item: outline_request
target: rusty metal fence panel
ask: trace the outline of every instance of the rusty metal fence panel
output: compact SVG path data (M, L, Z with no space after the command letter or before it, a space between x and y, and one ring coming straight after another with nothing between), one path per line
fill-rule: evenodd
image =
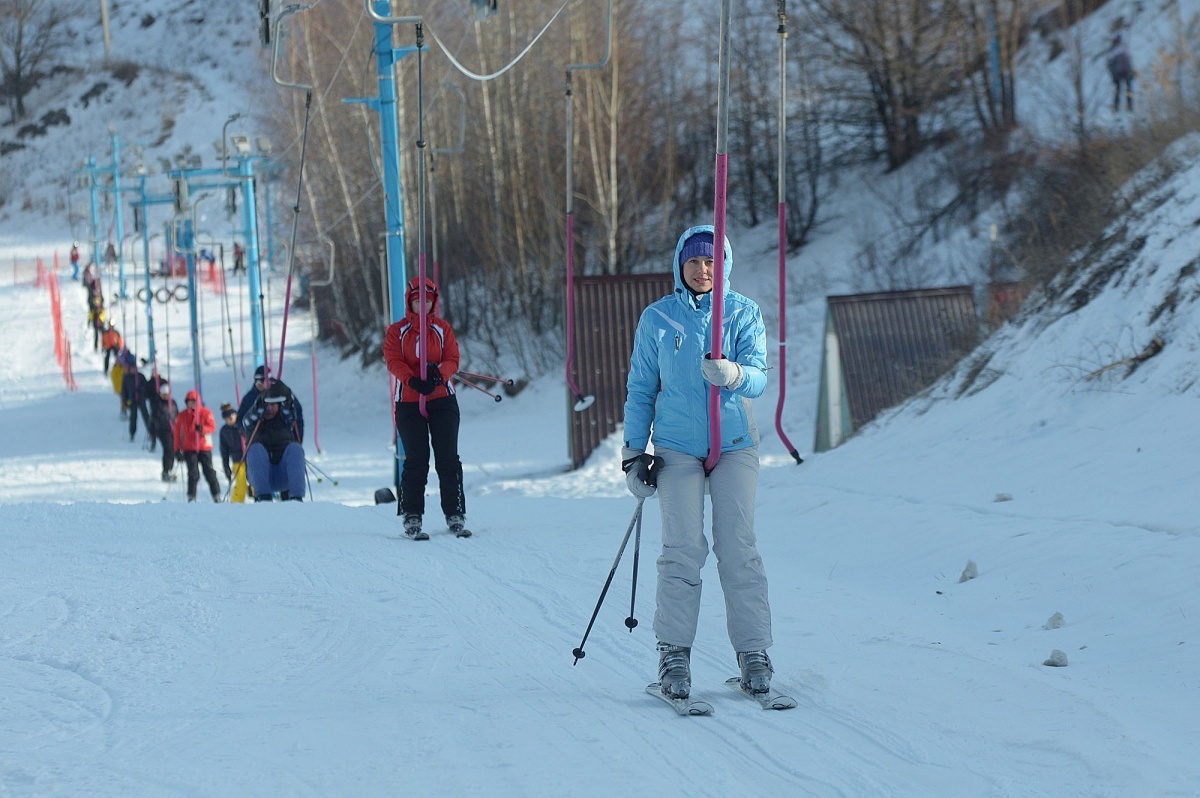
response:
M978 340L978 324L972 289L968 286L961 287L827 297L828 306L838 338L847 395L854 429L861 428L883 410L895 405L931 384L975 346Z
M574 349L571 377L583 395L595 396L595 402L583 412L573 412L574 397L567 389L569 454L573 468L579 468L603 440L614 432L623 421L626 381L635 330L642 311L652 302L672 292L674 287L673 274L592 276L576 278L574 282L575 322Z

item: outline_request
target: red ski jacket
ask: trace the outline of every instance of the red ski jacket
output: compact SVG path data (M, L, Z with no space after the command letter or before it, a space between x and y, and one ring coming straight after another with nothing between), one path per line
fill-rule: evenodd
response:
M388 327L383 344L384 355L388 370L397 380L397 388L394 400L402 402L417 402L421 395L408 384L410 378L424 376L419 374L420 317L412 308L413 303L419 296L419 278L412 278L406 291L406 317ZM427 296L432 297L432 306L426 317L428 332L426 339L426 351L427 363L435 364L443 380L426 399L432 400L454 394L454 388L450 381L459 368L460 355L456 339L449 323L436 315L438 292L431 281L426 280Z
M175 421L174 436L176 451L193 452L209 451L213 450L212 435L216 428L215 419L212 413L208 408L198 405L194 411L190 408L183 409L177 416ZM200 425L200 432L195 428Z

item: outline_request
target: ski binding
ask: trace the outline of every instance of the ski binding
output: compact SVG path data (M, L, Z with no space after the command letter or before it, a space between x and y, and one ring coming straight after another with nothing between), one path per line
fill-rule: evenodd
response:
M741 685L739 677L732 677L725 682L728 687L740 694L757 701L763 710L783 710L795 708L798 704L794 698L779 692L773 688L768 693L753 693L744 689Z
M673 707L680 716L705 716L713 714L713 708L709 703L691 698L672 698L662 693L660 684L656 682L646 686L646 692L658 698Z

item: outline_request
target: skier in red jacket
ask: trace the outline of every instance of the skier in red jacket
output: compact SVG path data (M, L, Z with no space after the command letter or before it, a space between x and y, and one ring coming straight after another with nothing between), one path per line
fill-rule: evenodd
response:
M385 335L383 349L388 370L396 378L395 415L397 431L405 453L399 488L398 514L404 517L404 532L411 538L421 540L429 538L421 529L429 467L431 442L439 483L441 506L447 525L454 534L464 537L470 534L465 528L465 501L462 466L458 451L459 407L451 379L459 367L459 350L451 325L437 314L438 292L432 281L425 279L423 308L420 278L412 278L406 290L406 316L388 327ZM424 342L426 368L423 374L420 366L422 338ZM422 323L428 332L421 336ZM424 415L420 406L424 398Z
M212 462L212 433L217 429L212 411L201 404L198 392L192 389L185 396L185 408L176 417L174 431L175 450L185 460L187 467L187 497L189 502L195 501L200 469L202 468L214 502L221 502L221 492L218 479Z

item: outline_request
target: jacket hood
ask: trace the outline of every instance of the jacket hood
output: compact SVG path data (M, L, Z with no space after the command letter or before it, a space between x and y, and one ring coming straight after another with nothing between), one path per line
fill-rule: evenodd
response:
M197 401L198 404L200 399L198 392L194 389L189 390L185 396L185 402L193 400Z
M421 277L414 277L408 283L405 294L405 309L406 315L414 313L411 309L412 303L420 294ZM424 282L427 295L432 296L433 301L430 311L430 315L436 315L438 308L439 293L435 285L432 280L425 278Z
M711 225L697 225L689 228L682 233L677 242L673 259L674 291L675 295L689 307L698 308L705 303L704 297L712 294L702 295L697 299L684 280L682 274L682 265L680 258L685 242L695 234L705 232L712 234L715 242L715 227ZM727 235L724 242L724 279L721 288L723 297L729 290L733 261L732 251Z

